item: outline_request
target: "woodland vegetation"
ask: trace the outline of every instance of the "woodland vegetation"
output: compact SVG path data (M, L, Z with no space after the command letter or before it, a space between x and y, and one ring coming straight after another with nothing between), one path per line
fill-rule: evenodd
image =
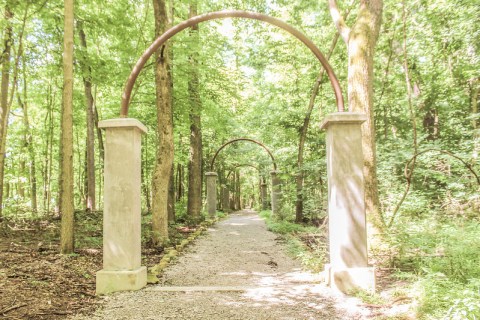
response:
M104 138L97 121L119 117L121 93L134 64L155 38L171 26L198 14L226 9L255 11L279 18L303 32L323 51L339 78L349 110L366 112L370 119L363 129L364 140L367 216L373 228L370 259L395 279L404 281L403 291L418 301L416 313L420 319L478 319L480 315L480 114L478 109L480 89L480 7L477 0L364 1L262 0L191 1L155 0L80 1L64 0L0 0L0 67L1 73L0 102L0 249L7 255L13 238L49 248L56 252L84 256L86 247L101 250ZM216 150L228 140L243 137L263 142L274 153L282 183L281 222L271 221L272 228L285 233L302 234L306 225L320 226L326 217L325 137L318 125L325 115L336 111L335 97L323 69L309 50L296 39L277 28L261 22L242 19L208 21L177 35L148 62L133 89L129 117L138 119L150 129L142 143L142 212L146 221L145 244L157 251L176 240L175 225L195 225L204 219L204 175ZM219 175L219 210L230 211L248 206L261 210L260 183L270 180L271 158L257 145L240 141L223 149L214 166ZM49 227L48 241L36 233L15 238L11 235ZM7 260L0 261L0 284L4 280ZM79 229L87 220L88 237L80 236Z

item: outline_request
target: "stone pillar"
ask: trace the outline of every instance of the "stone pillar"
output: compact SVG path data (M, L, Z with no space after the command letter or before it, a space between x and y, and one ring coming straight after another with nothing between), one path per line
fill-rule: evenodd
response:
M216 183L217 173L215 172L207 172L205 173L206 179L206 183L207 205L207 210L210 218L214 218L216 214L217 194L216 187Z
M145 266L141 266L141 135L147 132L147 128L138 120L129 118L107 120L99 122L99 127L106 130L104 170L104 203L103 226L103 269L96 273L96 294L104 294L118 291L137 290L147 285L147 270Z
M228 186L226 184L221 184L222 205L223 212L230 212L230 194Z
M270 172L271 176L271 203L272 215L280 215L279 208L280 210L281 192L280 180L277 176L277 171L274 170Z
M375 291L375 268L368 267L367 254L367 241L365 208L361 125L367 118L365 114L359 113L342 112L328 115L321 123L321 128L326 130L328 193L329 244L330 264L325 266L326 281L332 287L346 293L359 288L364 290Z
M267 184L264 182L262 182L261 185L261 198L262 210L267 210L268 208L267 190Z

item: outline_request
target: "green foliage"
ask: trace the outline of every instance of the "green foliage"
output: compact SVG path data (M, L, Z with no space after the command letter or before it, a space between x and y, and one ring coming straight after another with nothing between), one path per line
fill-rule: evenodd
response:
M268 230L281 235L285 240L287 244L287 249L289 254L300 261L304 267L313 272L322 272L326 260L327 252L327 244L323 235L323 231L315 227L304 226L284 220L278 221L273 217L271 211L261 211L259 214L266 222Z
M348 293L360 299L365 303L369 304L380 305L385 304L385 300L378 294L369 292L364 290L355 290L355 291Z
M216 217L218 217L220 219L227 217L227 213L220 211L216 211Z
M464 219L454 220L433 217L429 219L412 221L407 222L405 219L395 227L395 231L391 237L391 247L396 249L397 255L393 261L394 267L414 273L416 276L412 291L421 293L417 296L420 300L419 314L426 319L434 319L441 316L447 315L447 319L475 319L480 314L480 281L480 258L478 254L480 250L480 225L478 221L472 221Z

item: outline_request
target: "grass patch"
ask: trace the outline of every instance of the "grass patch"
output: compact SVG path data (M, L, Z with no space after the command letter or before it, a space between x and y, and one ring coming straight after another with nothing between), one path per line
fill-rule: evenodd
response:
M398 276L409 275L412 284L410 290L412 295L418 299L419 303L417 314L420 319L480 319L480 223L473 219L448 219L436 217L414 221L404 221L396 226L396 230L390 241L391 245L396 251L396 256L392 263L394 267L404 272Z
M314 272L321 272L323 269L327 253L327 248L328 244L323 230L316 227L297 224L287 220L277 220L272 216L271 211L262 211L258 214L266 220L267 229L282 236L285 240L287 245L287 253L294 258L299 260L305 268Z

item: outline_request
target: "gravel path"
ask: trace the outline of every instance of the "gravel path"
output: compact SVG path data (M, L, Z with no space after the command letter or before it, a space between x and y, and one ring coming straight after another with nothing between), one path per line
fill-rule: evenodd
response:
M227 219L210 228L207 233L201 236L179 257L178 261L168 267L160 279L160 284L135 292L120 293L105 297L104 307L95 314L87 317L78 316L71 319L78 320L119 319L172 319L219 320L230 319L234 320L265 319L279 320L302 319L367 319L370 312L366 309L359 307L359 301L333 292L320 283L317 275L302 271L299 263L286 255L284 245L277 240L277 236L267 230L264 222L254 211L241 211L230 215Z

